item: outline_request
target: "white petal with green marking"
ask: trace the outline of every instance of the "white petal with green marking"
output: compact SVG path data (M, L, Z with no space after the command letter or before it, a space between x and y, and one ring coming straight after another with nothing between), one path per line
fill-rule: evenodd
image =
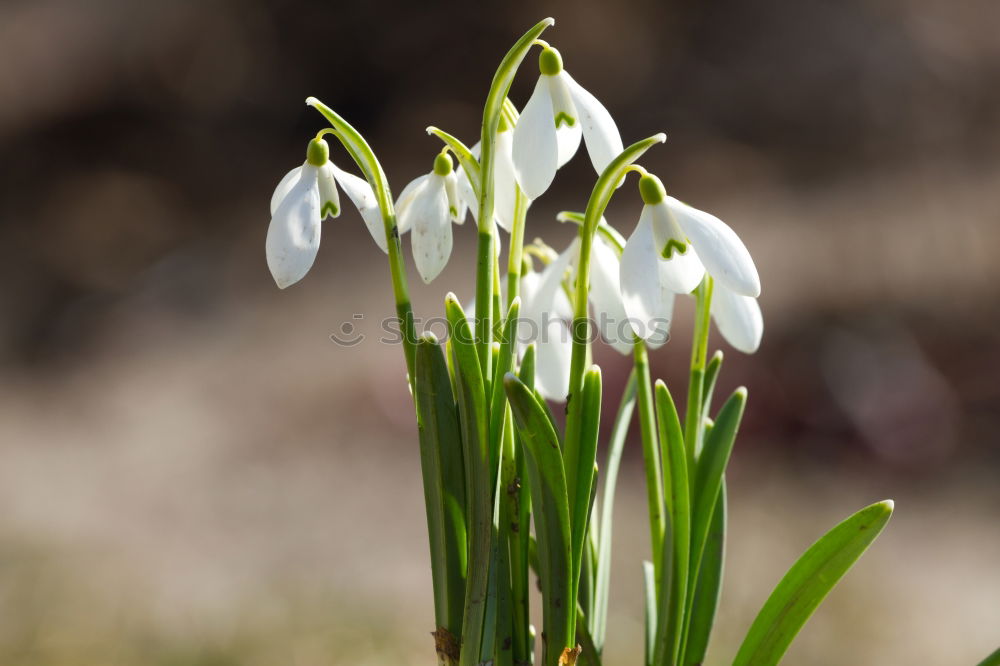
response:
M333 171L333 163L328 161L319 168L318 182L318 186L321 204L321 218L337 218L340 214L340 203L339 194Z

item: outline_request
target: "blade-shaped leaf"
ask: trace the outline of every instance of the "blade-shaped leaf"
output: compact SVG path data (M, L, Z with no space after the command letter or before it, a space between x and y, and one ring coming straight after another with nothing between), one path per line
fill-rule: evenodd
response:
M720 410L712 428L706 432L703 450L698 460L692 492L692 512L690 581L695 581L698 575L701 559L713 515L714 505L718 498L724 472L728 464L748 395L743 387L733 393Z
M667 518L667 525L671 532L671 539L665 539L664 548L670 546L673 550L670 554L671 570L663 569L664 589L660 590L658 599L660 620L654 661L658 664L675 664L681 645L689 587L690 546L691 530L691 502L687 464L687 456L679 417L673 400L664 382L658 379L655 386L655 403L658 425L658 437L665 467L665 498ZM668 562L668 553L663 552L664 563Z
M455 368L456 395L459 408L465 466L468 543L468 572L464 605L461 659L462 666L478 665L483 636L483 625L489 588L489 569L493 528L493 495L492 476L489 464L487 411L485 388L473 336L464 312L454 294L448 294L445 303L450 335L450 348Z
M618 474L622 453L635 405L636 385L636 376L633 370L626 385L616 417L609 444L608 457L604 473L604 483L600 505L601 515L599 523L597 566L594 598L594 611L590 619L592 636L598 649L603 649L606 633L611 567L611 548L614 502Z
M976 666L1000 666L1000 649L998 649L992 653L983 660Z
M569 504L567 494L564 465L558 439L547 414L530 389L510 372L503 379L516 425L525 451L536 531L543 596L544 664L553 664L553 655L559 655L566 648L575 647L575 618L576 609L571 588L572 562L570 552L571 538Z
M892 514L893 504L890 499L863 508L839 524L810 547L789 570L773 591L750 628L732 666L772 666L778 663L801 628L829 592L882 531Z
M723 576L727 512L726 487L724 479L716 502L701 565L700 571L695 587L691 615L688 622L688 636L686 642L685 655L681 663L685 666L698 666L704 662L720 596Z
M464 598L465 576L464 473L457 407L453 397L447 366L440 346L434 336L428 334L417 343L414 383L423 480L430 546L437 629L445 628L457 642L461 633Z
M723 360L723 351L717 350L708 362L706 366L703 380L702 403L704 414L707 418L710 412L712 398Z
M643 561L644 600L645 604L644 643L644 658L645 666L652 666L654 650L657 631L657 596L655 578L655 571L652 561Z
M599 431L602 384L600 368L592 366L585 374L582 394L583 408L579 443L579 447L566 447L565 465L568 491L574 494L569 498L571 515L572 570L571 586L574 607L577 600L577 592L580 582L583 554L589 522L596 455Z

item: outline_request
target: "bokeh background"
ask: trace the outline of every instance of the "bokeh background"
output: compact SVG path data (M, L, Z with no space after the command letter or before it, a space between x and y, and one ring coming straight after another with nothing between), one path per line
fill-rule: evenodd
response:
M356 124L379 153L395 191L428 168L439 145L422 131L433 123L473 142L493 68L517 36L545 15L558 19L546 37L562 50L568 70L611 109L627 142L663 130L671 137L644 160L675 194L728 220L753 252L764 283L765 343L753 358L727 348L721 387L750 386L749 412L730 471L731 530L726 587L710 664L727 664L758 607L796 555L839 518L872 501L894 497L898 512L884 535L814 617L786 658L788 664L972 664L1000 644L1000 44L1000 5L993 0L812 0L482 3L58 0L5 0L0 12L0 665L430 664L432 617L417 451L400 350L377 342L380 322L392 309L386 264L352 209L325 227L319 260L306 280L283 293L274 287L263 260L268 200L281 175L302 161L306 142L323 124L302 100L315 94ZM640 457L634 436L628 445L618 508L608 663L641 663L640 559L648 552ZM557 210L583 208L595 174L579 155L532 210L528 233L561 248L572 232L553 220ZM447 272L427 287L411 274L418 317L438 316L447 290L471 297L474 232L464 226ZM655 373L683 391L691 305L679 308L674 340L655 356ZM625 234L636 220L638 199L625 189L608 214ZM629 361L599 351L611 394L623 383ZM530 57L511 91L515 104L525 103L537 71ZM351 349L328 338L348 321L369 339Z

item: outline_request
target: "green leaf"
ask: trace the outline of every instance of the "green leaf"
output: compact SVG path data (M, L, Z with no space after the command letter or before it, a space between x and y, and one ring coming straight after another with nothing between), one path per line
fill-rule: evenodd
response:
M592 365L585 374L582 395L583 408L579 447L567 447L564 461L568 490L574 495L570 497L571 523L572 567L571 590L573 594L573 605L576 604L581 575L583 554L589 523L600 419L602 385L600 368Z
M862 509L836 526L808 549L784 576L766 602L750 628L732 666L772 666L778 663L796 635L824 598L885 527L893 511L893 501L885 500Z
M577 644L581 646L582 650L577 659L576 666L602 666L601 654L591 634L588 629L588 620L582 608L577 606L576 637Z
M563 458L559 446L559 442L548 416L533 392L511 372L504 377L505 388L526 455L527 468L531 492L543 593L543 606L544 664L554 663L553 655L560 655L563 649L575 647L575 631L576 607L571 582L572 574L570 516Z
M462 666L475 666L479 660L483 637L483 626L489 589L489 569L493 528L493 479L489 463L487 409L484 382L472 334L464 312L454 294L448 293L445 304L450 334L449 342L453 361L463 443L463 457L465 465L467 516L468 520L468 573L464 606L461 659Z
M503 377L512 367L516 337L516 329L520 305L520 299L515 299L512 303L507 314L499 341L499 353L497 359L495 377ZM501 382L497 381L493 383L490 410L490 439L493 447L497 447L500 437L505 414L505 393Z
M721 408L712 428L705 434L705 444L698 461L692 493L691 565L689 582L692 587L699 573L700 565L716 502L718 498L724 472L728 464L748 395L743 387L736 390Z
M716 503L698 578L695 587L691 615L688 622L688 636L686 641L685 654L681 663L685 666L699 666L704 662L720 596L724 566L725 538L727 518L726 486L724 480Z
M530 519L531 503L526 457L522 443L515 432L516 489L510 498L516 508L511 510L511 523L510 547L514 624L514 660L522 664L531 663L534 642L529 609L530 582L529 567L533 555ZM534 385L535 345L529 345L522 359L519 376L522 382L530 389Z
M590 619L591 625L590 629L597 648L603 650L606 634L611 568L611 552L614 502L617 480L622 453L635 405L636 387L636 376L633 370L625 387L616 417L609 444L608 456L604 474L604 484L600 506L601 516L599 524L597 566L594 598L594 611Z
M657 595L655 577L655 570L652 562L643 561L644 600L645 604L644 662L646 666L652 666L657 630Z
M433 335L427 334L417 344L415 363L415 397L426 510L430 543L436 626L448 630L456 640L461 634L464 601L466 542L464 519L464 474L457 408L453 397L448 370L441 347Z
M665 464L665 494L667 522L672 538L664 540L664 548L673 548L672 553L663 553L664 562L670 560L671 566L669 570L664 566L663 571L664 588L658 593L660 624L653 661L658 664L673 664L677 661L683 633L689 578L691 526L691 502L687 464L687 455L677 409L663 380L658 380L655 385L655 400L661 456Z
M710 411L712 398L723 360L723 351L717 350L708 362L706 366L703 382L702 403L703 408L706 418Z
M998 649L983 660L976 666L1000 666L1000 649Z

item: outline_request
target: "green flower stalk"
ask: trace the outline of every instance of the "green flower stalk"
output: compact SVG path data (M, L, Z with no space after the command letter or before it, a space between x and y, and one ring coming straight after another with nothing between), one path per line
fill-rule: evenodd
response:
M320 112L332 126L334 135L342 144L362 171L374 193L382 220L397 314L402 333L402 341L409 381L413 383L416 336L405 268L401 254L400 235L394 211L392 195L384 172L374 152L359 132L338 114L314 97L310 97L305 102Z

